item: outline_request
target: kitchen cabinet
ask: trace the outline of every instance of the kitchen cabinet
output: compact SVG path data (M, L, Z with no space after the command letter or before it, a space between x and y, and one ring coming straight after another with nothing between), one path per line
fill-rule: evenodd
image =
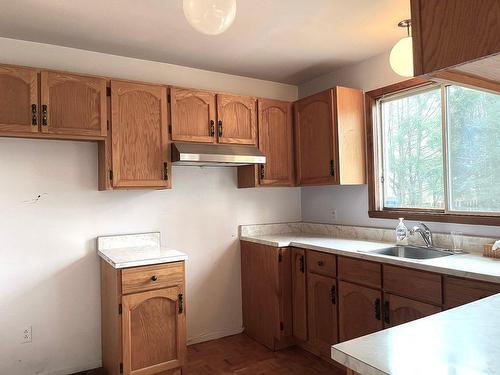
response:
M365 141L363 91L344 87L336 87L302 99L295 103L295 143L297 184L301 186L312 185L338 184L342 185L361 184L366 184L365 161Z
M338 256L338 279L351 282L377 289L382 289L382 275L381 264L375 262L341 256Z
M0 133L36 133L39 131L38 92L38 71L35 69L10 66L0 66Z
M217 113L218 117L217 126L217 137L218 143L229 144L257 145L257 121L256 112L257 102L256 98L244 96L227 94L217 94Z
M337 290L336 279L312 273L308 273L307 278L308 290L307 288L308 300L308 345L315 354L330 358L330 350L332 345L338 342L338 331L337 327L338 323L337 304Z
M240 241L241 253L241 273L242 295L243 326L247 335L272 350L277 350L293 344L292 333L292 280L291 257L289 248L278 248L244 241Z
M134 83L123 81L111 80L111 110L112 114L111 129L111 139L112 169L110 173L113 188L171 188L171 170L167 123L167 92L165 86Z
M496 0L482 0L478 2L466 0L411 0L411 6L414 70L416 76L427 74L440 78L492 89L500 90L500 28L500 3Z
M307 293L306 270L306 257L305 250L297 248L291 248L292 266L292 301L293 315L292 313L293 321L293 337L302 341L306 341L308 337L307 332Z
M97 137L105 137L107 133L107 126L106 79L51 71L41 71L41 129L42 133Z
M180 375L186 356L186 339L185 316L186 303L185 292L184 262L178 262L121 269L116 269L101 259L101 298L103 366L106 373L112 375L156 374L167 375Z
M339 281L339 329L340 341L345 341L375 332L383 329L382 314L382 291L343 281Z
M294 182L293 134L292 111L292 107L291 103L268 99L258 99L258 145L259 149L266 157L266 164L262 164L257 166L244 166L238 168L238 187L277 186L293 186Z
M441 307L417 301L407 298L394 295L390 293L384 293L384 328L389 328L418 319L437 313L442 311Z
M212 143L216 141L215 133L216 113L216 94L213 92L188 89L178 88L170 88L171 112L171 132L173 141L186 141L193 142Z
M444 305L446 309L452 308L484 298L495 294L500 293L500 285L498 284L489 283L475 280L470 280L449 276L445 276L443 279L443 285Z

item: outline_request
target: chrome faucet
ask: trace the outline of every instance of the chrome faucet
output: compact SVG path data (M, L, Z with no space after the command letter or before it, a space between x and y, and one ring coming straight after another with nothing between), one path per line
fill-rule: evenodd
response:
M433 241L433 237L432 232L428 227L428 226L421 222L419 222L418 225L414 226L410 231L410 235L414 235L416 232L420 233L420 234L424 241L427 248L430 248L434 246Z

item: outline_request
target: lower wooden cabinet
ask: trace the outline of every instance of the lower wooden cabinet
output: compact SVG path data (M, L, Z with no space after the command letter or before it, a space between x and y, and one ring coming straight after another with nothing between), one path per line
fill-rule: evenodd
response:
M500 293L500 285L473 280L469 280L448 276L443 277L444 303L444 307L447 309L455 307L487 297L495 294Z
M290 248L278 248L249 242L241 241L241 271L243 326L246 334L273 351L292 345L292 277Z
M116 269L101 259L101 301L103 365L106 375L144 375L180 375L186 356L184 262L178 262L152 266L147 266L124 269ZM130 288L131 283L140 284L140 288Z
M382 314L382 291L343 281L339 281L339 329L340 341L345 341L369 334L383 329Z
M329 358L332 345L338 342L337 290L336 279L316 274L310 273L308 276L308 333L309 335L308 344L316 354L325 356Z
M389 328L418 319L443 311L440 307L416 301L411 299L398 296L388 293L384 293L384 328Z

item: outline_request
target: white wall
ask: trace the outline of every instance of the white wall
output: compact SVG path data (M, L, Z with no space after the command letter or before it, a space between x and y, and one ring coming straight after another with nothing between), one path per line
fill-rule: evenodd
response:
M302 220L306 221L391 228L397 226L397 220L372 219L368 217L368 192L367 185L361 186L335 186L309 187L301 189ZM304 97L336 85L342 85L363 89L367 91L395 83L406 79L395 74L389 66L389 53L387 52L357 64L343 68L303 84L299 88L299 97ZM465 234L493 236L500 237L500 227L447 224L429 222L429 227L437 232L461 231ZM332 211L336 211L336 218L333 217Z
M242 326L239 251L236 226L243 224L300 220L300 188L236 189L236 169L229 168L173 167L174 189L164 191L97 191L97 144L81 142L11 139L0 139L0 286L0 375L65 374L99 366L101 361L99 267L94 240L97 235L161 230L163 245L187 252L190 258L187 263L188 339L193 342L240 332ZM60 47L0 38L1 63L46 67L132 79L230 91L287 100L297 99L297 87L158 63ZM33 343L21 344L23 327L33 325ZM37 204L29 202L38 195L42 195Z

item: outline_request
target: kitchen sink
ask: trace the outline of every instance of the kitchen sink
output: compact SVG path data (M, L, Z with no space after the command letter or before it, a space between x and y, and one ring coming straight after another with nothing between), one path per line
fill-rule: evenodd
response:
M384 255L402 258L417 259L430 259L449 256L454 255L454 254L443 249L428 248L412 246L396 246L392 247L369 251L365 251L368 253Z

